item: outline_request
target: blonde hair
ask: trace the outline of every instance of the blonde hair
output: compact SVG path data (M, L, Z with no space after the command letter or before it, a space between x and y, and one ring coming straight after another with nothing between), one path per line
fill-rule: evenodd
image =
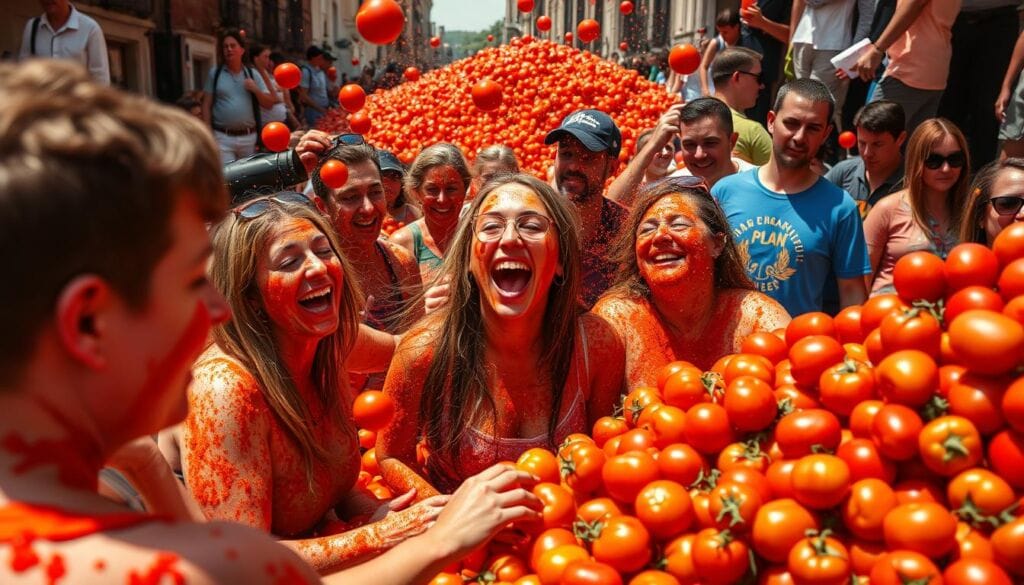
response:
M498 144L486 147L480 150L475 159L473 165L473 175L479 175L480 167L485 163L498 162L506 168L506 172L515 173L519 172L519 165L514 152L510 147Z
M430 169L439 166L446 166L454 168L459 174L467 191L470 185L472 178L470 171L462 152L457 146L449 143L437 143L422 150L416 158L405 175L403 182L406 193L415 198L422 203L422 197L420 193L426 174Z
M914 220L925 234L931 238L936 236L925 218L926 202L923 175L925 170L924 161L931 154L931 150L946 136L953 137L965 158L965 164L960 170L959 177L946 194L945 203L950 231L958 230L967 197L970 172L969 150L965 137L955 124L944 118L932 118L919 125L910 138L907 147L905 161L905 182L908 189L908 196Z
M340 261L346 277L340 290L339 328L318 342L311 374L316 394L326 409L341 408L346 414L350 408L345 361L354 344L358 329L361 294L349 264L342 253L337 237L326 218L311 207L268 199L269 207L263 214L249 220L232 214L216 227L213 234L214 253L210 274L214 284L227 300L232 310L233 319L216 327L213 333L215 342L223 352L239 361L257 379L263 397L288 436L295 442L304 459L308 479L311 487L313 459L323 461L328 451L318 443L310 426L310 411L283 365L283 360L257 285L257 266L260 257L266 253L275 228L288 219L305 219L327 237L331 248Z

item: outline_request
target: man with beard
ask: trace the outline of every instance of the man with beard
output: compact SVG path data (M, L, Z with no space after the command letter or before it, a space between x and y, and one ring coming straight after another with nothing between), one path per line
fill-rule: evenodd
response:
M621 133L610 117L602 111L588 109L575 112L565 118L559 128L547 133L545 144L558 143L554 167L555 187L574 203L580 216L582 229L581 242L583 253L583 300L588 309L611 284L616 266L607 254L610 242L615 240L629 211L603 195L605 182L617 166L621 143Z
M830 273L837 278L841 307L862 303L866 298L864 276L871 271L857 206L850 195L813 171L810 162L831 131L835 102L825 84L809 79L800 79L781 88L772 111L768 115L768 129L772 135L772 156L768 163L760 168L726 177L715 185L713 192L726 213L747 271L759 290L777 300L794 316L823 309L822 292Z

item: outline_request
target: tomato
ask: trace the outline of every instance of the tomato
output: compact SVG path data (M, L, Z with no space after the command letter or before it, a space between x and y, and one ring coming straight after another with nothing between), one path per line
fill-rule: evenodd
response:
M899 312L909 308L896 294L881 294L870 297L863 305L861 311L861 320L862 334L866 337L869 332L879 327L883 319L889 314L893 312Z
M298 66L290 62L285 62L275 67L273 73L276 83L283 89L291 90L299 86L301 82L301 71Z
M366 94L362 87L358 84L350 83L341 87L338 96L338 101L342 108L351 113L361 110L364 106L366 101Z
M636 388L626 395L623 401L623 413L625 420L630 427L635 426L638 418L645 408L655 404L659 404L663 403L661 392L657 388L640 386Z
M1024 431L1024 378L1019 378L1006 388L1001 401L1001 411L1008 425L1018 431Z
M956 520L946 508L934 502L900 504L887 513L883 522L884 540L892 550L901 549L916 551L933 559L938 559L956 548Z
M615 454L622 454L631 451L646 451L656 446L656 437L653 431L644 428L634 428L615 438L618 440ZM660 405L654 405L645 409L644 413L651 412L653 409L662 407Z
M684 438L685 411L677 407L669 405L660 405L656 408L645 409L638 420L638 426L653 433L654 437L654 447L663 448L671 444L681 442ZM628 442L624 436L623 443Z
M577 33L579 40L583 43L590 43L600 37L600 24L594 19L584 19L577 24Z
M700 65L701 59L701 53L692 45L688 43L673 46L669 53L668 62L671 69L678 74L683 75L689 75L696 71Z
M475 106L480 110L486 112L496 110L502 105L502 93L503 89L501 85L489 79L482 79L473 85L471 89L472 100Z
M987 452L989 462L993 470L1013 486L1018 489L1024 489L1024 434L1008 430L997 433L990 441Z
M636 516L656 539L665 540L687 530L694 521L694 513L690 496L686 488L676 482L665 480L659 480L650 483L639 492L634 503L634 508Z
M767 358L758 355L741 353L739 354L733 354L726 364L722 372L724 385L727 385L737 378L743 376L748 376L760 379L769 384L773 383L774 375L774 366Z
M874 442L865 438L853 438L842 443L836 451L836 455L845 461L850 468L851 480L855 482L862 479L875 478L890 483L896 478L896 468L893 462L882 456Z
M579 542L575 536L571 531L560 528L546 530L536 537L531 548L530 561L530 567L537 572L541 557L544 553L553 549L561 545L569 545L578 546Z
M833 319L836 329L836 334L840 342L845 343L861 343L864 339L861 323L862 309L861 305L852 305L841 310Z
M976 286L969 286L958 291L947 299L944 315L945 321L949 323L965 311L975 309L984 309L998 312L1004 309L1004 300L1000 294L988 287Z
M567 566L561 577L560 585L622 585L622 579L618 572L609 565L588 559L575 561Z
M949 326L950 344L960 363L974 372L991 375L999 375L1007 372L1019 365L1024 354L1024 326L1000 313L978 310L969 310L956 317Z
M876 388L879 394L886 402L906 405L912 407L920 407L929 401L938 385L938 367L933 358L923 352L916 350L903 350L891 353L884 358L875 370Z
M462 585L463 581L462 576L456 573L446 572L441 572L429 581L428 585Z
M664 383L660 385L665 403L686 410L696 405L710 400L709 386L702 371L693 366L682 366L676 371L666 377Z
M579 505L576 511L577 519L590 524L599 521L603 521L612 517L622 515L622 511L613 499L605 497L599 497L588 500Z
M888 315L882 322L879 328L881 343L887 355L900 350L919 350L936 359L940 356L942 331L938 319L930 313L917 308L906 311Z
M786 344L790 346L794 345L798 340L811 335L822 335L838 339L836 327L832 317L825 313L821 312L809 312L794 317L786 328L785 339Z
M871 437L883 456L896 461L907 460L917 455L919 451L917 439L923 427L922 419L914 410L899 404L887 404L878 410L871 423Z
M602 471L607 459L605 453L595 444L583 444L574 447L561 457L561 476L566 485L578 494L590 493L598 489L602 481Z
M671 574L667 572L652 569L641 572L636 575L629 581L629 585L680 585L680 581ZM627 4L627 1L622 4Z
M818 522L814 515L794 500L787 498L766 502L758 509L751 528L751 542L755 552L772 563L781 563L785 562L793 545L803 538L808 530L818 530Z
M600 531L600 535L592 542L591 548L595 560L608 564L620 572L635 572L647 564L651 557L650 534L639 519L629 516L615 516L606 521Z
M943 576L946 585L1012 585L1009 575L1001 568L993 562L979 559L965 559L954 562L945 568Z
M663 394L665 385L668 378L677 372L687 367L696 368L693 364L687 361L678 360L669 363L661 368L658 373L656 379L658 388Z
M864 347L871 363L876 364L880 362L887 354L881 340L881 333L878 327L868 333L864 341Z
M713 403L700 403L687 410L684 425L684 434L686 442L702 453L709 454L716 453L736 439L734 435L727 412L724 407Z
M624 419L610 416L605 416L598 419L594 424L592 431L593 438L597 446L601 447L611 438L622 434L628 430L628 426Z
M947 398L952 387L962 376L967 370L961 366L955 365L944 365L939 368L939 393L943 398Z
M759 431L766 428L774 421L778 411L778 405L770 381L766 382L761 379L749 376L741 376L729 382L724 395L723 406L730 422L737 430L747 432Z
M818 383L820 403L834 413L844 416L850 415L858 404L876 397L874 377L871 369L864 364L847 358L842 363L832 366L823 372Z
M438 36L434 36L429 39L429 45L433 48L439 48L441 45L441 38Z
M940 572L936 565L926 556L910 550L899 550L885 554L872 568L869 576L871 585L906 585L910 583L925 585L942 585L943 583Z
M420 69L414 66L409 66L404 70L403 75L406 80L412 82L419 81L421 74Z
M530 574L516 580L513 585L542 585L542 584L538 576L533 574Z
M488 563L488 570L496 577L498 581L512 582L525 576L529 571L524 561L517 556L508 554L499 556Z
M942 298L946 289L945 268L943 261L937 256L929 252L918 251L907 254L901 257L896 263L893 270L893 283L900 298L909 303L918 300L924 300L934 302Z
M542 518L542 529L561 528L570 528L576 516L575 505L572 494L567 490L558 484L545 482L534 485L533 494L543 503Z
M947 487L947 494L950 507L956 511L960 516L969 520L976 520L981 516L990 516L995 517L1015 504L1017 499L1013 489L1002 477L986 469L980 468L974 468L962 472L950 481Z
M538 29L543 32L549 31L552 25L552 21L550 17L546 15L542 15L536 19L536 25Z
M602 469L602 477L605 488L610 496L620 502L632 503L641 489L649 483L659 478L658 466L654 459L647 453L643 451L635 451L614 456L607 460Z
M329 159L323 163L318 171L321 181L328 187L332 189L337 189L343 187L346 183L348 179L348 167L342 162L335 159Z
M380 45L388 45L392 43L400 36L405 24L405 18L401 6L394 0L367 0L361 4L355 18L356 27L360 35L369 43Z
M794 385L787 384L776 386L775 395L777 403L781 404L788 401L789 405L795 410L812 409L818 408L821 406L818 401L806 392Z
M1024 296L1020 297L1017 297L1006 303L1002 310L1003 314L1024 325Z
M944 476L951 476L975 465L980 461L983 454L980 434L972 423L964 417L949 415L934 419L924 426L918 438L919 449L922 461L932 472Z
M999 277L998 284L999 291L1004 300L1008 302L1013 298L1024 295L1024 257L1013 261L1004 267Z
M949 403L949 412L966 418L972 422L980 433L984 435L989 435L1001 429L1006 423L1001 409L1001 405L1008 379L984 376L968 371L957 380L950 389L947 399Z
M787 567L795 582L800 585L847 585L850 579L851 569L848 549L837 539L823 534L815 534L796 542L788 556Z
M768 332L755 332L745 337L741 346L741 352L748 354L760 355L768 359L774 365L787 357L788 349L786 342L773 334Z
M958 547L954 554L954 558L963 559L978 559L990 561L994 559L994 552L991 544L987 536L974 528L968 523L960 521L957 526L957 533L956 535Z
M860 575L868 575L874 566L887 552L884 543L863 540L853 538L848 543L848 549L850 554L851 566L855 574Z
M702 473L706 474L711 470L702 455L689 445L680 443L666 447L659 454L657 461L660 476L665 479L677 482L685 486L691 485Z
M769 455L763 451L761 444L752 439L748 441L732 443L721 451L717 459L717 468L721 471L726 471L735 467L748 467L762 472L766 470L771 461Z
M738 582L747 572L749 567L748 546L741 540L735 539L726 532L721 532L714 528L706 528L697 533L693 546L693 564L703 584L730 584Z
M944 264L946 282L950 290L956 291L971 286L978 286L990 288L995 285L999 269L999 260L995 253L985 245L974 243L963 243L954 247L948 254Z
M373 448L376 442L376 433L365 429L359 429L358 432L359 443L361 448L365 449L369 449Z
M525 13L531 13L534 9L534 0L517 0L517 7L519 11Z
M845 461L835 455L819 454L805 455L797 460L793 468L791 480L795 500L812 509L821 510L836 506L846 497L850 488L850 471Z
M709 513L716 527L722 530L728 529L735 534L749 531L757 511L762 504L762 498L754 487L741 483L720 481L717 486L712 489L708 496L709 502Z
M788 356L792 366L791 374L798 383L808 386L812 386L817 383L822 373L829 367L842 361L845 355L842 345L835 338L819 335L811 335L801 339L791 346Z
M562 544L544 552L540 555L536 566L533 567L543 585L558 585L562 577L569 565L578 560L589 560L590 556L583 547L573 544Z
M1011 573L1019 577L1024 576L1024 518L1018 518L994 530L991 536L991 542L995 556L994 560Z
M944 497L941 488L931 481L922 479L906 479L898 482L893 488L898 500L900 504L909 503L934 502L932 503L942 502Z
M828 410L820 409L809 409L793 412L782 417L775 426L775 438L784 457L793 458L804 456L823 449L833 453L841 441L841 425L837 417Z
M372 127L372 122L370 117L366 110L361 110L354 113L348 118L351 129L354 133L365 135L369 133Z
M270 122L263 127L261 133L261 140L268 150L275 152L280 152L286 150L289 145L291 137L291 133L287 126L279 122Z
M857 481L851 486L850 495L842 507L842 516L845 526L856 536L862 539L872 541L880 541L884 539L883 528L883 521L886 515L898 504L895 492L887 483L879 479L870 478Z
M854 437L862 437L869 438L871 435L871 426L876 414L885 404L879 400L867 400L856 405L849 417L849 427Z
M663 554L665 559L664 570L675 577L681 583L685 585L694 585L699 583L699 577L693 563L693 545L697 534L689 533L672 540L669 544L664 547Z
M353 416L358 427L372 431L377 432L389 424L395 412L395 405L393 400L387 395L380 391L368 390L359 394L356 398L353 405Z
M547 450L542 448L531 448L522 453L518 459L515 465L517 469L528 472L537 477L539 482L544 482L557 483L561 480L559 460L554 454Z

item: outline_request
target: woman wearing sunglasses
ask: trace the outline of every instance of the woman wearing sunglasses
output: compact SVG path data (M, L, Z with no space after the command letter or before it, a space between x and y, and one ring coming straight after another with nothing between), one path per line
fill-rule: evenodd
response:
M699 177L676 177L649 183L641 189L614 250L620 269L616 283L591 310L613 325L625 346L628 387L656 384L658 371L671 361L686 360L703 369L709 369L722 356L739 351L743 338L756 331L772 331L786 326L791 318L782 306L767 296L756 291L743 266L726 218Z
M406 191L421 201L423 217L395 232L391 237L391 241L407 249L418 261L423 282L430 284L454 238L460 215L472 177L462 153L455 145L440 142L421 151L407 172L405 179Z
M1024 158L1009 158L991 163L980 170L975 178L960 226L960 239L964 242L974 242L991 245L997 235L1004 229L1015 222L1024 221Z
M945 118L936 118L925 121L917 128L909 139L905 159L905 189L883 198L870 211L864 222L864 231L873 272L869 286L872 295L893 291L893 270L897 261L906 254L916 251L929 251L943 258L959 242L958 233L966 199L970 168L967 142L959 128Z
M553 449L570 433L586 431L598 417L610 414L623 386L623 351L614 333L603 320L584 314L579 302L581 265L578 221L571 204L548 185L529 175L500 175L486 184L469 208L453 240L440 275L450 280L450 301L422 321L401 340L383 389L396 402L396 414L390 425L379 433L376 448L382 475L392 488L403 491L426 482L443 492L453 491L468 477L499 461L513 460L532 446ZM417 463L417 444L422 439L429 454L423 468Z
M214 344L197 360L189 393L189 414L184 426L183 469L188 489L210 519L237 521L275 534L322 573L380 554L403 540L423 532L437 518L446 500L439 497L405 509L415 493L405 494L383 505L355 486L360 467L359 445L351 411L352 397L346 382L346 370L379 371L389 361L394 337L370 331L359 324L360 292L327 219L302 194L286 192L252 201L237 209L214 229L211 279L230 304L234 319L213 329ZM498 481L499 469L486 479Z

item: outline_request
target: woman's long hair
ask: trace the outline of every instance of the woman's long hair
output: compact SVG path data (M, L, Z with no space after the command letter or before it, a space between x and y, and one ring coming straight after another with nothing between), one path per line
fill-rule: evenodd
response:
M494 399L490 392L491 381L485 358L486 339L483 324L479 286L470 272L470 262L475 239L474 220L488 194L512 183L530 188L543 202L558 236L559 256L563 273L553 281L548 293L540 341L540 367L551 388L551 405L548 426L549 441L553 442L565 384L571 368L579 315L582 311L580 296L581 267L578 219L574 207L547 184L527 174L504 174L495 177L483 187L462 219L441 270L450 280L450 297L447 306L428 318L436 333L429 336L433 358L422 389L419 416L433 466L442 469L454 469L464 435L481 414L489 414L495 421L497 414Z
M472 174L461 150L455 145L448 143L437 143L422 150L413 162L404 176L403 185L406 195L413 199L418 205L424 205L421 190L427 172L432 168L439 166L449 166L456 170L468 191L472 178Z
M960 222L959 231L959 241L980 243L991 246L992 243L987 241L986 231L982 225L982 221L987 209L987 201L993 196L992 189L995 181L1004 169L1009 168L1024 172L1024 158L1011 157L1004 160L994 161L986 165L976 174L969 193Z
M960 170L960 175L945 197L945 202L949 226L959 226L968 192L970 169L969 149L964 135L955 124L944 118L935 118L924 121L914 132L908 142L905 160L905 177L913 218L920 228L929 238L934 239L936 235L928 224L926 217L926 199L923 175L925 170L924 161L931 153L933 148L946 136L952 136L965 158L965 164Z
M670 177L646 184L639 191L635 202L611 251L611 257L615 259L619 267L613 290L636 298L650 299L650 289L640 272L635 250L638 229L647 211L664 197L679 194L695 204L699 216L711 233L724 239L724 245L722 251L714 263L714 284L716 289L736 288L754 290L755 286L748 276L724 212L711 195L706 191L690 187L684 187Z
M339 293L339 327L335 332L321 339L317 346L311 374L316 394L325 410L341 408L346 414L350 408L345 361L355 341L359 323L359 301L362 297L349 265L341 251L337 238L327 219L311 207L268 199L269 207L263 214L249 220L230 213L215 229L213 235L213 260L210 270L211 279L230 305L234 318L214 328L214 341L224 353L239 361L256 378L265 401L290 438L295 442L305 462L307 478L311 486L313 460L324 461L328 451L315 439L309 407L299 393L290 373L285 369L279 346L257 285L258 260L265 254L275 230L284 220L297 219L306 220L327 237L331 248L340 260L345 277Z

